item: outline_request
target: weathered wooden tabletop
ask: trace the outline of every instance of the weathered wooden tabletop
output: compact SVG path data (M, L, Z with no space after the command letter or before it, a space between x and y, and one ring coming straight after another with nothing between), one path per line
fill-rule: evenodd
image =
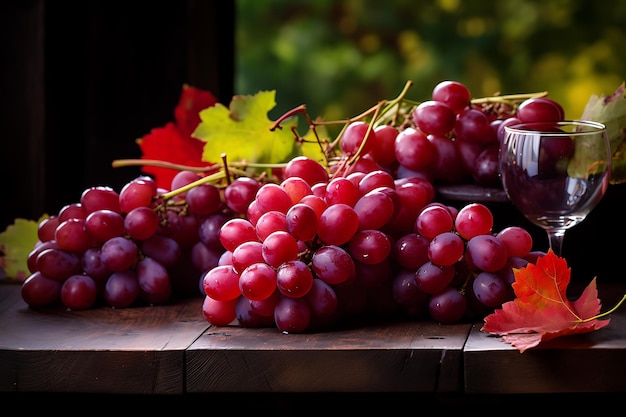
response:
M430 321L375 323L315 333L285 334L274 328L251 329L234 326L217 327L209 325L201 314L202 298L183 299L166 306L119 309L104 307L80 311L30 309L21 298L19 285L4 284L0 286L0 393L19 392L177 394L236 392L301 392L401 392L483 394L610 392L626 391L626 306L609 316L612 322L606 327L588 334L562 337L521 353L509 345L480 331L481 322L440 325ZM598 286L605 310L623 294L623 286Z

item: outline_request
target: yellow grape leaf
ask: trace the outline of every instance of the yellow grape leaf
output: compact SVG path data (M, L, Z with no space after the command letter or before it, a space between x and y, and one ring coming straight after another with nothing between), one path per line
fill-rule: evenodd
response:
M238 95L233 97L229 109L220 103L199 112L201 121L196 128L192 136L206 142L203 149L202 160L206 162L217 163L221 162L221 155L225 154L228 162L243 161L250 163L280 163L285 162L300 151L296 147L297 142L291 129L295 124L297 120L287 120L281 124L282 129L269 130L274 123L268 117L268 113L275 105L275 91L263 91L251 96Z
M609 96L603 96L592 95L587 103L582 115L580 119L587 120L591 120L605 124L607 128L613 158L612 162L611 183L616 184L626 182L626 170L623 168L626 163L626 153L620 150L624 145L626 138L626 100L625 85L623 81L622 84Z
M0 264L9 278L22 282L30 275L27 265L27 261L28 255L33 249L38 240L38 234L37 234L39 223L48 216L44 215L37 221L23 219L19 218L15 219L14 224L8 226L4 232L0 233L0 249L4 255L0 259Z

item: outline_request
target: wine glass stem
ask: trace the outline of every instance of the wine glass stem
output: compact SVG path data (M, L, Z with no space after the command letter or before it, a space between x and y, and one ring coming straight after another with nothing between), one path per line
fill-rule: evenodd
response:
M556 255L560 257L562 253L562 249L565 232L564 230L552 229L547 231L549 242L550 247Z

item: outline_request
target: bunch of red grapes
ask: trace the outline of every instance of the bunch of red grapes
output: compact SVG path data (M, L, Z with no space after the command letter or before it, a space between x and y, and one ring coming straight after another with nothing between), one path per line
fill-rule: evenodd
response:
M435 201L437 183L456 184L472 181L484 186L498 186L498 151L504 126L521 122L564 119L562 106L547 97L528 98L517 106L473 105L469 90L460 82L446 81L435 86L431 99L412 108L410 124L401 128L387 124L373 127L365 121L350 122L338 140L339 156L329 167L301 155L286 163L273 180L241 176L221 184L202 181L200 174L181 170L167 190L157 189L154 179L143 175L128 182L119 192L103 185L85 189L80 199L39 223L39 240L27 259L31 274L22 285L22 298L32 307L62 306L74 310L106 306L117 308L168 303L176 294L205 297L201 313L210 324L221 326L236 324L248 327L275 327L284 332L320 331L365 318L428 319L444 324L479 318L513 298L514 271L545 253L534 250L530 233L515 225L495 232L492 212L482 203L470 202L459 209ZM192 184L183 192L167 194Z
M432 99L421 103L413 110L412 116L415 127L402 134L426 136L430 145L424 145L426 154L430 153L429 161L417 165L400 159L399 163L409 169L413 168L426 174L436 184L461 184L474 183L484 187L501 187L498 169L498 161L499 147L503 137L505 126L526 122L558 121L564 119L564 110L559 103L545 96L529 98L516 105L505 102L487 102L483 104L471 104L469 88L458 82L452 81L445 81L438 84L433 90Z

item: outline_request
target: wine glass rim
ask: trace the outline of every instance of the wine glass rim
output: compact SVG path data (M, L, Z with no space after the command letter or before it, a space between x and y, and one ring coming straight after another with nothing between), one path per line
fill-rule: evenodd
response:
M606 131L606 125L599 122L588 120L577 120L566 120L542 122L521 122L503 127L506 131L516 133L535 133L546 129L534 129L531 127L552 126L550 127L569 126L580 126L595 129L594 131L573 131L571 132L567 131L557 132L550 131L551 135L557 136L561 135L566 136L570 136L578 134L583 134L587 135L596 131Z

